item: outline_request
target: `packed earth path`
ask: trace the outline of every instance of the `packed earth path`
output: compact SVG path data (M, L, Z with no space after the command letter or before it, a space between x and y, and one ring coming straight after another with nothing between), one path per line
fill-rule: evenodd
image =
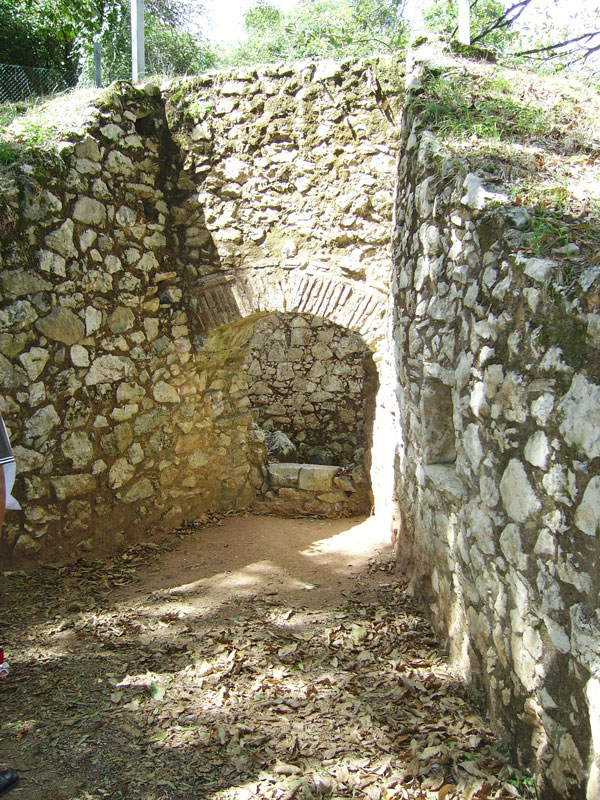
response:
M22 780L10 800L98 800L105 797L150 800L185 798L347 798L502 798L527 796L529 780L509 766L505 748L491 732L451 670L431 630L393 571L389 537L375 518L328 520L240 516L191 525L150 542L139 543L109 560L82 559L71 565L44 564L34 569L3 572L1 630L11 674L1 682L0 768L17 767Z

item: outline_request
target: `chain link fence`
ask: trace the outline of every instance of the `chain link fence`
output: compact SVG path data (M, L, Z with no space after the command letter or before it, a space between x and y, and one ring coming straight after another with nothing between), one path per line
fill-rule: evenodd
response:
M52 94L72 88L75 84L77 79L65 71L54 68L41 68L0 64L0 103L17 102L29 98Z

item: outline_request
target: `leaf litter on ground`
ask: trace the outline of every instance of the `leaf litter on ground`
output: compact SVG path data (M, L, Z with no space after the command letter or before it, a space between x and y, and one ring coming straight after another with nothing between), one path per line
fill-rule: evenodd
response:
M240 599L206 620L188 612L180 597L150 592L127 603L113 601L116 587L135 586L142 566L160 566L165 551L175 546L172 540L135 545L116 558L10 575L4 593L20 584L28 600L14 605L2 632L13 654L13 675L0 684L3 708L2 737L5 756L22 771L28 800L40 800L49 793L63 800L213 798L367 798L371 800L410 800L418 798L492 800L519 797L518 777L446 661L431 630L402 586L389 580L390 564L374 564L352 592L317 610L261 594Z

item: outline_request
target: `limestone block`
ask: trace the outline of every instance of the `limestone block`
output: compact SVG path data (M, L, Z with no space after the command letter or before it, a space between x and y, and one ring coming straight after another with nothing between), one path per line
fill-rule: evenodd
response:
M53 309L48 316L38 320L36 324L37 329L45 336L49 339L61 342L68 345L73 345L83 338L85 333L85 328L83 323L80 318L69 309L62 306L58 306Z
M124 494L119 495L121 500L126 503L132 503L144 499L153 495L154 493L154 489L150 480L145 478L132 485Z
M589 481L587 485L581 502L576 511L574 519L575 525L583 532L591 536L595 536L598 532L600 524L600 476L594 476Z
M531 405L531 413L539 425L546 425L549 417L553 410L555 401L555 396L547 392L540 397L533 401Z
M93 448L92 443L88 434L82 431L74 431L63 437L61 448L64 455L71 460L75 469L82 469L88 464L93 455Z
M469 173L465 178L463 183L463 187L466 191L461 200L462 204L479 211L494 203L505 204L509 202L508 196L504 193L486 190L480 178L473 173Z
M113 280L110 274L103 270L95 269L91 269L84 273L81 280L82 290L87 293L110 293L113 288Z
M533 465L545 469L549 457L551 452L549 443L546 436L542 431L538 431L534 435L530 437L525 446L524 453L526 459Z
M29 295L44 291L49 291L53 288L51 283L30 270L22 269L16 270L4 270L0 272L0 289L7 294L17 297Z
M139 407L137 403L132 404L127 404L123 406L114 408L110 414L110 418L118 422L122 422L132 418L138 413Z
M136 401L142 398L145 394L144 388L137 384L124 382L119 385L117 392L117 402L124 403L131 401Z
M27 300L19 300L4 309L0 310L0 331L4 333L11 331L20 331L29 328L32 323L38 318L38 314L32 304Z
M28 449L19 445L14 445L13 450L17 467L17 473L29 472L31 471L40 469L44 463L45 458L42 454L30 449Z
M279 489L283 487L294 488L298 488L299 475L301 467L299 464L273 463L269 463L267 467L272 487Z
M550 259L538 258L530 258L525 260L524 265L524 270L525 274L538 282L542 283L547 280L558 265L556 261Z
M248 180L251 169L247 163L238 158L232 156L224 161L221 166L223 174L226 180L234 183L243 184Z
M590 382L584 375L574 375L569 391L561 400L558 405L558 410L562 418L560 426L560 431L568 445L577 447L590 459L600 457L600 386Z
M305 502L313 496L307 495L304 491L289 487L283 487L278 490L278 498L287 502L298 504L307 503ZM296 509L297 505L293 507Z
M180 397L178 391L172 386L163 381L158 381L153 390L153 397L157 402L166 403L180 403Z
M502 476L500 483L500 492L505 510L510 518L516 522L524 522L532 515L541 509L541 504L529 482L525 469L519 460L512 458Z
M73 365L77 367L88 367L90 363L90 358L88 350L81 345L73 345L70 349L70 355Z
M344 492L340 491L330 491L332 492L327 492L317 495L317 499L323 502L331 504L346 502L347 498Z
M89 336L100 328L102 321L102 311L92 306L88 306L85 311L85 321L86 335Z
M94 360L85 380L86 385L95 385L99 383L113 383L128 378L134 373L135 369L133 363L130 358L123 356L117 356L108 355L99 357Z
M116 460L109 470L108 481L110 488L114 489L118 489L131 480L135 473L135 466L129 463L127 459L123 457Z
M45 349L38 347L33 347L28 351L18 356L25 369L30 380L35 381L42 373L49 358L49 353Z
M84 196L80 196L76 202L73 214L74 219L87 225L96 226L101 226L105 224L106 220L106 209L104 205L97 200Z
M333 480L339 468L337 466L315 465L303 465L300 471L298 483L300 489L318 492L327 492L331 489Z
M58 500L63 500L84 495L94 491L96 484L95 478L89 474L72 474L50 479L53 486Z
M135 316L130 308L118 307L108 318L107 323L112 332L116 334L122 333L132 328L135 321Z
M100 161L100 150L97 141L91 136L86 134L75 146L75 155L80 158L85 158L94 161Z
M134 171L134 167L133 163L129 157L118 151L112 150L105 159L105 167L111 173L125 177L129 177Z
M48 405L34 413L25 423L25 429L26 433L29 437L34 438L45 436L55 427L60 423L60 419L53 405Z

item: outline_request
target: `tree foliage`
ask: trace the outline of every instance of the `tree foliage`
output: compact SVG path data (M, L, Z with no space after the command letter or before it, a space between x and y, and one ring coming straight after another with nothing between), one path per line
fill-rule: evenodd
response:
M471 4L471 42L475 44L480 43L486 47L495 49L502 52L508 49L515 38L516 34L508 28L503 26L494 29L494 23L503 16L506 10L502 0L475 0ZM458 26L458 4L456 0L435 0L424 13L425 23L429 29L445 38L452 39L456 37Z
M378 50L395 50L405 46L408 35L408 26L404 18L404 0L301 0L290 12L284 12L266 0L260 1L245 14L247 40L226 55L226 61L233 63L263 63L282 60L360 55Z
M80 69L89 80L92 72L92 56L94 39L101 43L104 82L131 76L130 13L130 0L0 0L0 62L39 67L58 67L69 70L75 75ZM199 24L203 8L192 0L146 0L145 30L146 34L146 73L179 74L191 74L200 72L213 65L215 59L211 49L199 34Z
M593 0L578 1L568 0L555 0L551 3L538 0L471 0L471 42L526 62L533 67L549 68L555 70L578 70L594 75L600 74L600 2ZM435 0L425 14L426 25L432 30L448 38L454 38L457 30L457 0Z

